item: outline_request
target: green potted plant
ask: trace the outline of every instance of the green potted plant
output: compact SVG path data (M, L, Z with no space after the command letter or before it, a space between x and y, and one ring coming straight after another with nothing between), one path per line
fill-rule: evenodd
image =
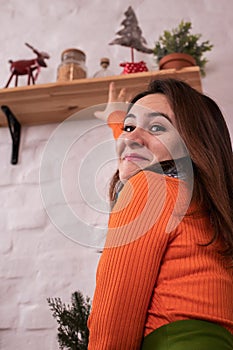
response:
M205 76L205 66L208 60L202 55L206 52L211 50L213 46L208 40L201 43L199 43L199 39L201 38L202 34L192 34L190 33L192 26L191 22L185 22L182 20L178 26L170 31L166 30L164 32L159 38L158 42L155 42L155 46L153 50L154 55L157 56L157 61L160 69L165 69L174 68L178 69L182 68L186 66L199 66L202 76ZM174 65L173 60L179 58L181 53L180 63Z
M71 296L71 305L67 305L59 298L48 298L47 300L50 307L53 313L53 317L57 319L58 325L58 332L57 336L59 344L59 349L76 350L87 350L88 346L89 331L87 327L87 322L90 312L91 306L91 302L89 297L84 298L82 292L76 290Z

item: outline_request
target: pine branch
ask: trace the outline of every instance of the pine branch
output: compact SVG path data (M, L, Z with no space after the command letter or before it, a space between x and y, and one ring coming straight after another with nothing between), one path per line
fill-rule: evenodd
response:
M52 312L53 317L57 320L58 324L58 336L57 334L60 349L77 350L86 350L88 346L89 331L87 327L87 321L90 313L91 305L90 298L88 297L84 298L81 292L77 291L72 294L71 299L71 307L69 304L65 305L60 298L48 298L47 300L49 305Z

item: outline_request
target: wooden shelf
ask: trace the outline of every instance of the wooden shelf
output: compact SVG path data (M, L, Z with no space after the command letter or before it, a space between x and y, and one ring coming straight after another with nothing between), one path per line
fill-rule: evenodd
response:
M61 122L76 112L91 106L107 102L109 82L114 81L119 89L123 87L135 94L145 89L150 81L156 78L165 77L170 77L183 80L199 91L202 91L199 67L190 67L177 71L173 69L147 72L101 78L95 78L81 79L63 83L54 83L20 87L0 89L0 105L7 105L22 125L33 125L49 123L56 123ZM0 109L0 126L7 126L7 121L4 113Z

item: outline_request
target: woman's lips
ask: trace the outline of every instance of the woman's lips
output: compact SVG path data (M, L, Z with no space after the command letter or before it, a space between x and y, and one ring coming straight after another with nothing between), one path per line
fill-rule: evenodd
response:
M149 161L149 159L141 155L134 153L130 153L132 154L126 154L123 158L123 160L130 161Z

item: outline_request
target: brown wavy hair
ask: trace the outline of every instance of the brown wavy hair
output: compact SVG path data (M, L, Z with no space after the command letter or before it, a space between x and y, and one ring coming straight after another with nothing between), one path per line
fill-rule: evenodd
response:
M165 95L176 117L177 129L187 148L193 164L194 179L193 200L203 206L208 210L215 233L210 243L211 245L220 235L225 243L225 249L222 254L233 259L233 156L230 135L225 121L221 111L217 104L209 97L199 92L191 87L185 82L173 79L159 79L151 82L147 90L135 96L131 101L131 106L137 101L143 97L152 94L161 93ZM116 185L119 180L119 170L114 175L110 184L110 199L113 203L116 199Z

